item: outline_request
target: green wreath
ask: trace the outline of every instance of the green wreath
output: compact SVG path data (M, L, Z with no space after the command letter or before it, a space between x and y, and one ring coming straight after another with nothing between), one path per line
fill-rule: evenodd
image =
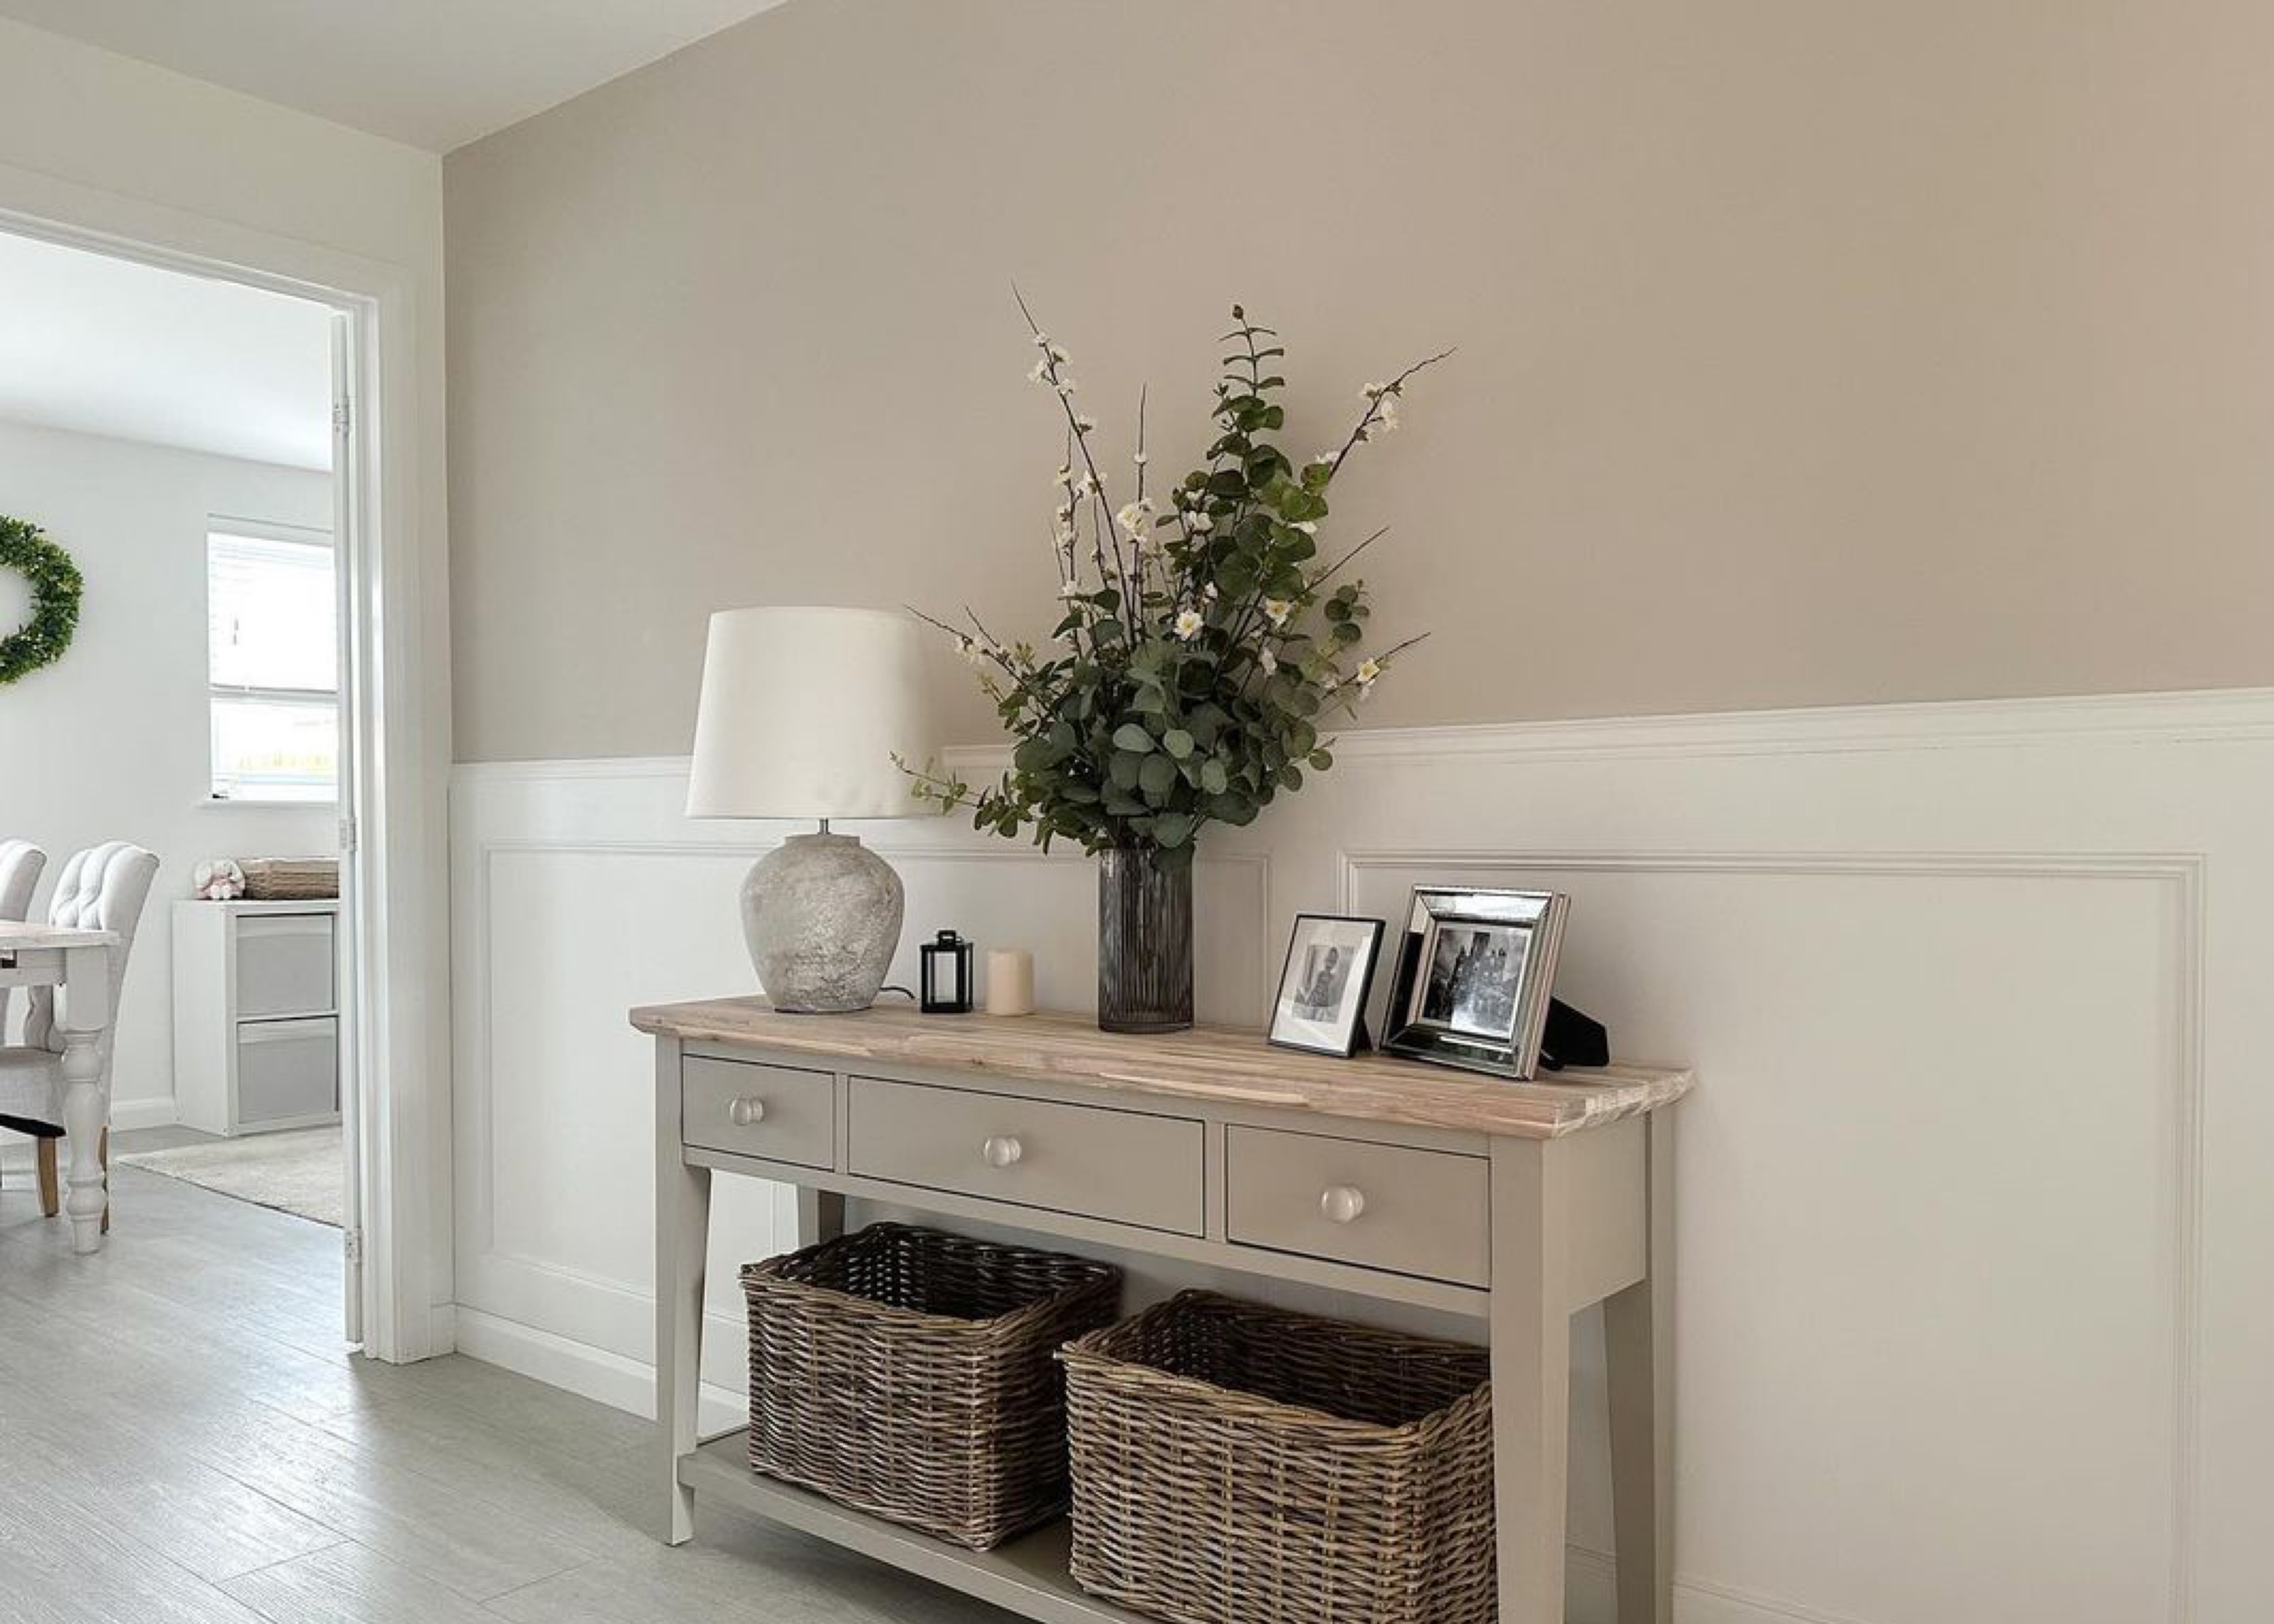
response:
M26 577L32 588L32 613L24 625L0 639L0 686L4 686L60 658L70 644L78 624L83 585L82 576L70 555L30 523L0 515L0 570L13 570Z

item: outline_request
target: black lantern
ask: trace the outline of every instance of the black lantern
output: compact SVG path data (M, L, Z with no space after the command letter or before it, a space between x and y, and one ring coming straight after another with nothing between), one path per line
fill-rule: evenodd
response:
M951 929L939 930L933 941L921 946L920 1008L923 1013L968 1013L973 1010L973 944Z

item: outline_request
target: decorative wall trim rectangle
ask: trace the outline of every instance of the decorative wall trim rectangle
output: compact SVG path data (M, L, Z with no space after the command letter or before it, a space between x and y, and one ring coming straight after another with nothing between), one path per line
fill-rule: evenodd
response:
M2181 1624L2193 1618L2202 1381L2202 1140L2203 1113L2203 909L2206 861L2202 853L1548 853L1374 850L1342 853L1337 893L1340 910L1352 911L1360 875L1370 869L1500 873L1533 877L1562 872L1826 875L1883 877L1994 877L2150 881L2170 886L2183 923L2175 1002L2182 1013L2173 1075L2175 1118L2172 1229L2174 1389L2170 1395L2174 1469L2170 1620ZM1764 1604L1737 1588L1676 1571L1676 1584L1762 1609ZM1794 1618L1840 1624L1824 1616L1794 1609Z

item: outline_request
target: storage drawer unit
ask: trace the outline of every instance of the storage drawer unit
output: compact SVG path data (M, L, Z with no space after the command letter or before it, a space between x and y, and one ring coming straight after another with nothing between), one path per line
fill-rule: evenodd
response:
M1204 1132L1198 1120L861 1077L850 1079L850 1171L857 1175L929 1189L1195 1236L1204 1232Z
M833 1165L835 1138L835 1079L832 1073L689 1055L682 1062L682 1136L687 1144L825 1169Z
M1236 1125L1226 1130L1227 1237L1230 1242L1482 1288L1490 1282L1489 1163L1484 1157Z
M337 903L329 899L285 902L177 902L172 914L175 1089L180 1120L186 1125L222 1135L324 1124L339 1120L340 1059Z

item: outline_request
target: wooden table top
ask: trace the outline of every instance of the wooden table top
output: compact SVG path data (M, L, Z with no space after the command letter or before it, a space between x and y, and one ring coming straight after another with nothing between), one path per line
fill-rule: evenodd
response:
M1103 1033L1087 1017L1047 1013L1022 1017L921 1015L907 1005L882 1005L852 1015L785 1015L758 997L736 997L635 1008L630 1023L643 1032L686 1041L744 1044L842 1064L885 1060L998 1078L1061 1082L1216 1104L1312 1111L1332 1116L1532 1139L1559 1137L1669 1105L1690 1090L1693 1075L1688 1070L1623 1065L1543 1074L1539 1081L1511 1081L1376 1054L1345 1059L1272 1047L1254 1030L1205 1026L1157 1037Z
M62 927L44 923L0 921L0 952L68 950L78 948L111 945L117 940L114 933L106 930Z

